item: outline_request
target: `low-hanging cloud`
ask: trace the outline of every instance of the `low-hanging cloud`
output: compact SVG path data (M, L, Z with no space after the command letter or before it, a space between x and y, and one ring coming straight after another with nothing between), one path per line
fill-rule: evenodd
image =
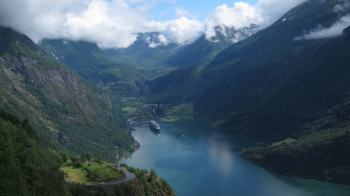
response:
M328 28L326 27L320 26L317 28L307 33L300 37L296 38L297 40L308 39L317 39L330 38L339 36L343 34L344 29L350 26L350 15L348 15L341 17L339 20L329 27Z
M269 25L275 21L290 9L305 1L306 0L283 0L285 1L277 0L258 0L256 4L251 4L243 2L238 2L234 3L232 7L225 4L221 5L216 8L211 16L205 21L206 29L205 33L207 38L210 38L216 35L215 27L220 27L220 29L224 29L224 27L235 29L240 29L254 25L257 25L263 28ZM225 34L225 31L221 32Z
M227 28L240 29L246 27L248 27L253 24L259 25L263 23L265 19L258 11L255 7L247 3L241 2L236 2L231 8L225 4L217 7L212 15L205 21L206 25L206 29L205 33L207 38L210 39L216 35L216 27L220 27L223 31L227 26ZM221 33L225 34L225 30Z
M145 24L146 29L151 29L154 31L159 32L166 35L170 41L180 44L185 44L190 42L199 37L203 31L203 25L200 21L194 20L189 19L183 16L177 19L168 21L150 21Z
M134 43L139 33L158 32L162 34L160 41L165 43L174 42L180 44L190 43L201 35L206 33L208 38L213 35L216 27L226 27L238 29L248 27L252 24L257 24L262 26L266 26L270 24L284 13L304 0L261 0L254 4L241 2L237 2L230 6L224 4L219 6L214 10L213 14L203 21L199 21L190 13L183 9L177 9L177 18L165 21L159 21L149 20L147 16L147 10L152 5L151 1L135 0L62 0L58 1L50 0L0 0L0 24L11 27L26 34L36 42L46 38L60 38L72 40L83 40L97 43L102 48L118 48L127 47ZM142 2L142 5L137 7L129 5Z

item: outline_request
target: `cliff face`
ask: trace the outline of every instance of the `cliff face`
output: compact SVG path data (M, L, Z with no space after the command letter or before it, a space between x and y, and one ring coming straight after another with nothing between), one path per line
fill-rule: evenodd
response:
M14 114L22 119L27 118L38 131L38 135L43 142L57 148L70 150L78 153L87 151L98 152L105 156L111 156L115 146L119 146L126 150L131 150L131 146L134 142L133 138L126 130L123 125L123 121L118 116L118 103L113 103L107 93L89 86L65 66L61 64L44 52L38 49L34 51L35 45L27 37L12 30L5 28L0 28L0 40L7 40L2 47L0 58L0 80L2 81L0 85L1 94L0 101L0 109Z

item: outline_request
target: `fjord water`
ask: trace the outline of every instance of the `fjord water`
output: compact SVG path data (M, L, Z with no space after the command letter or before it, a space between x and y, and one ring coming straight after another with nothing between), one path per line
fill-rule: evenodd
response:
M132 166L145 169L153 169L171 185L179 196L189 196L193 195L210 196L214 195L221 196L289 196L350 196L350 187L343 185L284 177L274 175L253 164L242 159L237 152L240 147L249 141L242 138L233 138L229 139L220 134L215 130L200 122L190 121L185 122L169 123L161 123L162 129L160 135L156 135L150 131L148 126L138 127L133 134L137 141L141 144L141 148L133 154L131 158L125 162Z

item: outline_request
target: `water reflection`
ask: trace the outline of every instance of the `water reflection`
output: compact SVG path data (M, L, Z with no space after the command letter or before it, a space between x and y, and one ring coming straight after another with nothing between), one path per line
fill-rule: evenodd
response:
M242 159L232 150L238 143L232 143L222 136L209 128L200 124L188 123L166 123L162 125L161 137L155 135L149 130L148 126L138 128L133 134L136 140L140 142L141 148L132 155L132 158L126 161L129 165L146 169L156 169L157 173L168 181L176 191L178 196L189 196L193 195L210 196L214 195L223 196L313 196L349 196L350 188L347 186L336 185L327 183L313 183L303 180L277 177L254 165Z
M209 139L208 137L208 154L210 158L211 163L216 166L221 175L227 175L232 168L234 167L234 159L233 154L229 145L226 143L222 141L218 141L217 138L210 137Z

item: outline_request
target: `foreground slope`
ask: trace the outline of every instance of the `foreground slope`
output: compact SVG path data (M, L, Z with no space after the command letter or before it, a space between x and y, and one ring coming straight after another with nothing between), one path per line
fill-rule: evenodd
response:
M36 135L33 129L29 125L27 121L19 121L15 117L0 111L0 147L1 151L0 156L1 165L0 170L0 195L65 195L66 191L65 190L63 173L58 170L62 162L59 156L54 152L46 149L38 143Z
M175 195L170 186L161 178L156 175L154 171L149 172L145 170L140 170L132 168L127 168L137 176L129 182L106 186L103 185L87 186L80 184L76 184L69 182L65 182L64 174L60 169L63 163L63 157L67 158L67 156L60 156L57 152L47 148L40 143L34 129L30 126L27 120L21 121L9 114L0 111L0 147L1 151L0 156L1 165L0 170L0 195L12 195L45 196L49 195L56 196L68 196L73 195L77 196L84 195L107 195L130 196L151 196L158 195L160 196ZM87 168L86 174L97 182L101 176L109 176L102 181L110 180L109 177L114 178L113 172L117 173L110 165L105 163L93 163L91 162ZM109 170L106 172L106 166Z
M134 141L132 137L126 130L123 125L124 124L118 116L118 103L113 102L109 94L90 87L65 66L59 63L37 47L28 37L13 30L8 28L0 27L0 72L1 86L0 109L11 113L17 116L21 119L27 118L36 129L41 140L53 147L78 153L90 151L95 153L98 152L103 156L112 156L115 145L127 150L131 150Z

